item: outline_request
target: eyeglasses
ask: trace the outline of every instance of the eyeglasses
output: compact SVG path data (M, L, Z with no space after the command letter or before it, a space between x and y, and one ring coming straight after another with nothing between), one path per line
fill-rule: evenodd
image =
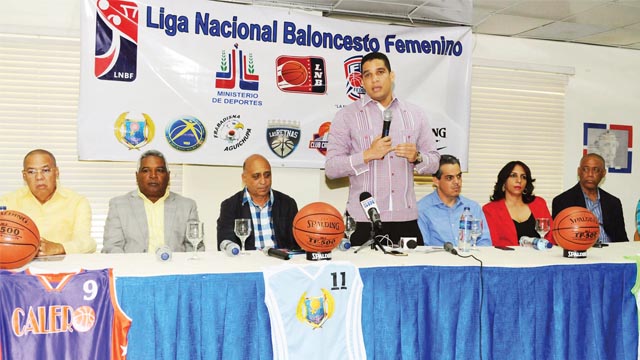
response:
M31 169L23 170L24 175L25 174L31 177L35 177L38 175L36 174L41 174L43 176L49 176L53 174L53 169L51 168L36 169L30 168Z
M587 173L591 171L595 174L600 174L604 172L604 169L597 167L592 167L584 166L579 169L583 172L586 173Z

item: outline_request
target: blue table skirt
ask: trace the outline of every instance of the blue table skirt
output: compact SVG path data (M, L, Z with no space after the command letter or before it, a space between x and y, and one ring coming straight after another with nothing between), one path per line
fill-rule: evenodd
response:
M364 284L362 324L368 359L480 359L480 352L483 359L637 359L638 335L638 321L635 300L630 291L636 280L636 264L593 264L526 268L484 268L481 298L480 268L476 267L443 267L427 266L364 268L360 270ZM120 277L116 284L120 305L133 320L129 336L128 358L132 360L143 359L272 359L268 313L264 301L264 285L261 273Z

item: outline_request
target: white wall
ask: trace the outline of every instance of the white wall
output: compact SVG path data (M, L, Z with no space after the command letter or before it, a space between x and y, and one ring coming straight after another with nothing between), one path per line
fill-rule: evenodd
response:
M640 109L640 51L556 42L477 35L473 58L557 66L575 67L575 75L571 79L567 90L565 156L557 161L563 161L565 166L565 187L569 188L577 182L576 171L582 148L582 122L611 123L633 125L638 129ZM47 0L3 0L4 11L0 13L0 33L22 33L79 37L79 0L60 0L53 3ZM186 166L184 173L184 194L197 200L202 219L208 223L209 233L214 232L220 202L241 188L240 169L224 167ZM342 181L328 183L321 170L273 168L274 188L283 191L297 199L299 206L315 201L327 201L342 211L346 200L346 183ZM639 137L636 130L633 137L634 149L633 174L608 174L603 187L622 199L629 238L633 237L635 205L640 195L634 184L638 184L640 169L638 146Z

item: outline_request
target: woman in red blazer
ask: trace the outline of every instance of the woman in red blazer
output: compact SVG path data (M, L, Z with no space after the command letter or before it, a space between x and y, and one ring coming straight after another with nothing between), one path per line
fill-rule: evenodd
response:
M490 197L491 201L483 206L483 211L485 215L490 232L493 245L498 246L515 246L519 244L518 239L522 236L540 237L535 228L535 218L548 218L551 224L552 218L544 199L533 195L534 188L530 168L521 161L510 161L499 172L492 196ZM555 244L550 231L544 238Z

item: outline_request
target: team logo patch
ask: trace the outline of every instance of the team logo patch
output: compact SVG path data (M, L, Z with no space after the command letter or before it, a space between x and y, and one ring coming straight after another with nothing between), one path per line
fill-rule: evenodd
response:
M355 101L359 99L366 92L362 86L361 70L360 65L362 57L361 55L357 55L344 60L344 69L346 81L346 93L348 98Z
M321 291L323 295L314 297L308 297L306 292L303 293L298 302L296 313L297 319L304 324L311 326L314 330L322 327L325 322L332 317L335 310L335 301L329 290L322 288Z
M97 0L96 33L96 40L94 64L94 73L97 78L103 80L125 81L130 82L135 80L137 72L138 23L138 7L135 1L119 0Z
M322 155L326 156L328 140L329 133L331 122L325 122L320 125L317 133L313 133L313 139L309 143L309 148L318 150Z
M204 126L197 118L190 116L185 116L168 124L165 131L165 136L169 144L174 148L181 151L191 151L197 149L205 142L206 136L206 131Z
M284 158L290 155L296 148L300 140L301 132L299 122L295 121L287 121L273 120L268 122L267 133L267 141L272 151L280 158Z
M216 72L215 84L216 88L227 89L234 89L237 85L241 90L258 91L259 87L259 75L256 74L252 52L247 54L238 48L237 42L229 54L223 49L220 64L220 71Z
M251 129L246 127L242 121L241 123L240 115L231 115L224 118L216 124L213 133L213 137L224 141L227 145L224 149L224 151L229 151L237 149L247 141L251 135Z
M321 94L325 94L327 86L326 73L326 68L324 59L319 57L307 57L281 56L276 59L276 65L277 85L280 90L286 92Z
M11 317L12 321L11 327L15 336L23 336L31 334L38 335L45 335L57 333L72 332L86 332L92 329L96 322L96 314L94 309L89 306L81 306L75 309L67 305L51 305L47 306L34 307L30 306L26 309L18 307L14 309Z
M155 134L155 127L154 123L149 115L145 113L142 113L142 119L133 119L128 116L129 112L123 112L117 119L114 125L114 135L118 141L129 149L139 149L152 141Z

